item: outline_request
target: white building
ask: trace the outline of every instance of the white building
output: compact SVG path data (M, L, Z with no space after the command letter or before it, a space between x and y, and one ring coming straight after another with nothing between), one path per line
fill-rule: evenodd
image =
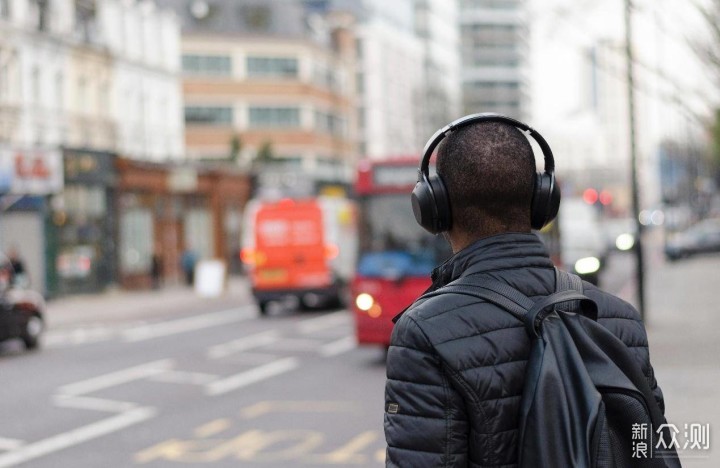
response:
M117 155L137 159L165 160L183 157L183 129L179 66L179 26L173 14L157 9L153 1L105 0L0 0L0 214L0 250L16 245L25 258L35 288L45 292L45 279L54 276L56 258L67 258L82 248L92 252L98 266L111 250L105 239L114 232L102 220L111 220L112 198L98 180L82 179L91 173L100 178L107 173L107 184L112 184L113 163L104 164ZM45 239L50 211L53 225L70 233L58 240L58 252L52 252ZM67 161L80 161L69 176ZM107 273L113 266L102 265Z
M463 86L463 104L465 113L495 112L522 119L526 118L529 110L528 73L528 18L526 0L459 0L460 10L462 78Z
M427 137L422 131L425 96L424 63L423 43L415 33L415 5L413 0L334 0L333 8L350 11L358 19L356 28L358 61L356 82L358 89L358 120L360 140L359 151L362 158L381 159L396 156L416 155L421 151Z
M118 153L144 159L159 160L181 158L184 153L184 130L182 114L182 94L180 77L180 24L173 12L157 8L153 1L135 2L112 0L102 0L99 4L97 23L98 30L103 32L101 39L113 56L112 113L118 129Z
M183 157L183 132L181 94L179 78L179 26L173 14L158 10L151 1L131 2L116 0L0 0L0 103L6 105L0 115L0 140L12 145L56 148L60 146L115 152L128 157L157 160Z
M460 47L458 6L457 2L449 2L445 0L415 0L415 33L421 41L424 54L423 75L425 82L425 100L421 113L421 134L428 138L438 129L460 116L462 91L460 68Z
M423 52L420 42L414 35L411 24L394 23L379 14L367 17L358 28L358 38L359 62L357 79L359 90L358 121L360 125L360 152L363 157L378 159L402 155L416 155L421 151L425 136L421 132L424 92L423 67Z

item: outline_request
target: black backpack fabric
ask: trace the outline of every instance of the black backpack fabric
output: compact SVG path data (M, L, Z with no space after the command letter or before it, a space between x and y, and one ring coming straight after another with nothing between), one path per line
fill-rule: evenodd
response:
M655 448L660 437L656 431L664 428L664 438L669 441L670 435L664 417L639 366L624 343L597 322L597 307L594 302L582 294L582 282L579 277L556 269L556 292L535 302L508 285L494 281L484 281L482 287L464 282L462 277L446 286L423 297L428 297L449 292L473 296L492 303L508 311L523 322L531 339L531 349L520 406L519 467L548 468L570 467L607 468L642 467L680 467L680 462L674 449L656 453Z

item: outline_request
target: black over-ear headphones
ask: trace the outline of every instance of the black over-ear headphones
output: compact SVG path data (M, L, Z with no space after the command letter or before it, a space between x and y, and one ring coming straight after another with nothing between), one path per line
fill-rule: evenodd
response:
M431 233L435 234L449 230L452 225L451 207L447 190L439 174L429 176L429 162L434 151L441 141L456 130L469 125L482 122L498 122L511 125L528 134L539 144L544 157L544 171L536 173L531 208L531 228L541 229L553 220L558 212L560 201L560 190L555 181L553 154L545 139L533 128L513 118L491 113L481 113L466 116L454 121L436 132L425 145L423 156L418 173L418 179L411 196L413 212L418 224Z

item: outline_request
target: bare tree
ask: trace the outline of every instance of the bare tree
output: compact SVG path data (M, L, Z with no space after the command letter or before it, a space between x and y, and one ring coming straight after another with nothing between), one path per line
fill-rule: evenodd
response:
M697 0L693 0L693 4L704 20L709 37L704 40L690 39L690 45L699 59L703 61L707 66L717 86L720 87L720 0L707 0L703 2ZM720 108L716 109L711 128L713 143L711 149L711 158L714 168L716 176L716 180L720 183Z

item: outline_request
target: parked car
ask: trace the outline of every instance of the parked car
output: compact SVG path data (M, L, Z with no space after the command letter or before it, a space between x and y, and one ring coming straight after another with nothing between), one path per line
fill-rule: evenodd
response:
M668 240L665 247L665 255L668 260L672 261L702 253L720 252L720 218L706 219L695 224L684 231L677 233Z
M0 268L0 342L12 339L21 339L27 349L34 349L39 346L41 335L45 327L44 319L45 303L41 295L34 291L18 287L11 284L11 275L7 269Z

